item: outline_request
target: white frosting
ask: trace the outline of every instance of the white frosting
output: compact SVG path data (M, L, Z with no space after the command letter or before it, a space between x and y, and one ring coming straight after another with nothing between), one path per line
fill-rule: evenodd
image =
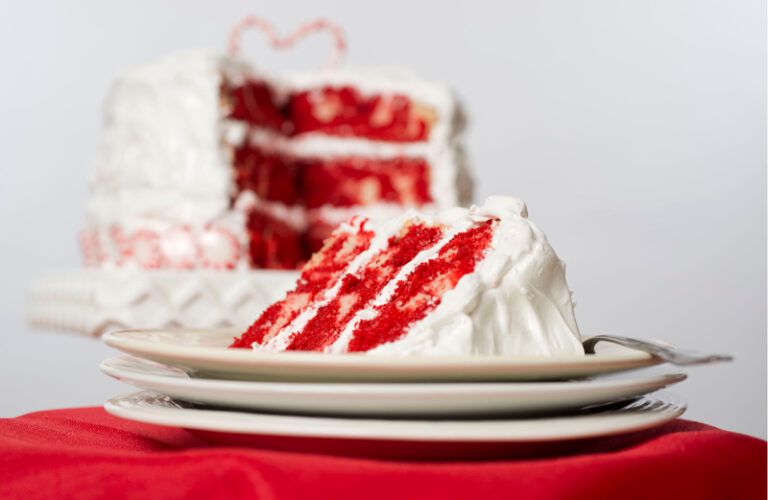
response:
M130 231L146 230L156 232L185 228L198 231L207 226L224 226L246 247L245 227L232 221L243 221L243 207L257 205L299 230L314 218L338 223L352 213L363 212L377 220L401 214L405 208L382 205L348 208L323 207L309 212L300 207L288 207L249 198L246 194L231 208L230 196L234 189L231 155L228 145L238 144L247 139L298 156L362 155L371 157L418 156L426 158L430 165L431 193L437 207L442 208L468 202L470 183L460 144L463 116L455 98L446 87L423 80L404 71L348 68L284 76L253 70L244 61L208 51L193 51L171 54L156 62L132 69L117 79L105 103L103 134L86 211L86 226L106 255L102 268L120 266L120 255L108 236L115 226ZM395 144L363 139L325 137L319 134L308 134L300 138L287 140L265 130L222 119L219 92L223 76L233 81L241 80L253 73L274 85L279 93L326 85L352 85L362 92L396 92L433 107L438 115L427 143Z
M425 318L411 327L407 335L369 351L371 355L406 355L411 354L434 355L468 354L549 355L583 354L580 335L574 314L570 291L565 280L565 269L539 228L527 219L526 206L514 198L492 197L481 207L474 207L467 211L466 217L471 219L496 217L500 220L487 254L474 273L464 276L453 290L446 293L438 307Z
M526 206L514 197L489 197L483 206L468 209L454 208L431 215L419 214L413 211L379 226L371 247L355 259L345 273L355 273L369 262L377 252L386 247L386 240L407 222L413 220L447 226L445 234L437 244L421 252L401 269L395 278L384 287L370 304L358 312L345 326L336 342L326 350L333 353L345 352L356 326L361 320L374 318L378 314L376 307L388 302L401 282L407 279L418 266L436 257L442 247L457 234L491 218L498 219L490 246L475 271L461 278L454 289L445 293L439 305L423 319L410 326L407 333L395 341L378 346L366 354L375 355L549 355L583 354L579 330L574 315L570 291L565 280L565 269L538 227L528 220ZM340 288L341 280L265 346L253 346L260 350L284 350L293 335L304 327L320 308L336 296Z
M369 219L372 221L387 221L400 218L403 214L404 207L401 205L386 203L377 203L364 206L346 207L338 207L327 205L313 209L308 210L308 216L311 221L319 221L327 224L334 225L340 224L354 215L358 215ZM430 206L422 207L418 210L428 212L434 210L434 206Z
M221 152L219 132L219 87L221 80L220 59L216 54L201 52L171 54L156 63L132 69L116 80L105 104L102 142L91 184L91 195L87 208L88 225L129 224L137 219L150 219L179 224L209 222L225 212L228 208L231 185L231 168Z
M296 231L304 231L307 227L307 216L304 207L296 205L289 205L279 202L269 201L260 199L251 191L245 191L239 194L234 206L235 210L244 214L248 212L252 209L256 209L272 218L280 220L284 222ZM345 220L350 218L348 215Z

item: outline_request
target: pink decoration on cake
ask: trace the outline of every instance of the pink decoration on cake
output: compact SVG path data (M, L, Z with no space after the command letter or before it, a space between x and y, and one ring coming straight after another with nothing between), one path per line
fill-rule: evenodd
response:
M188 270L195 268L199 252L199 249L193 237L189 226L184 225L169 230L163 234L160 243L163 255L163 261L167 267L174 269Z
M127 244L126 248L129 249L127 255L135 260L140 267L147 269L157 269L162 267L165 263L164 255L159 242L160 236L156 232L146 229L139 229L126 238Z
M117 257L116 262L117 266L124 266L129 262L133 262L134 250L131 244L131 239L125 233L124 229L119 226L113 226L109 228L108 233L111 242L117 251L115 252Z
M234 269L241 257L241 246L236 237L227 230L210 225L208 225L201 234L196 247L199 262L201 267L209 269L230 270Z
M97 234L93 231L86 230L82 230L79 234L80 245L83 258L83 264L87 267L97 267L106 260L106 255Z
M172 227L162 232L157 232L146 229L131 231L119 226L113 226L106 237L99 238L97 234L87 231L80 233L81 249L86 267L98 267L106 262L105 253L102 244L114 248L114 253L120 256L116 264L120 267L133 267L145 269L158 269L162 268L182 270L197 269L233 270L247 257L237 236L227 229L210 224L201 229L195 230L187 226Z
M267 38L273 48L278 49L290 48L297 42L309 34L319 31L326 31L332 36L334 43L334 51L327 63L327 67L334 67L339 64L346 50L346 42L343 32L340 27L324 19L320 19L301 25L293 34L280 38L271 24L262 18L254 16L247 16L235 25L230 34L228 49L229 55L236 56L240 51L240 41L243 31L252 28L259 29Z

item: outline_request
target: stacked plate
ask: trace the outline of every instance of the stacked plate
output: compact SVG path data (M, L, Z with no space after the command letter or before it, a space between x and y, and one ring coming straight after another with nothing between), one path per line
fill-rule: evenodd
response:
M104 408L120 417L155 424L176 426L211 435L234 436L242 442L246 436L363 441L429 443L500 443L574 440L636 431L660 425L684 413L686 404L674 395L654 392L685 379L685 374L641 369L661 363L657 358L641 352L623 349L576 357L386 357L351 354L336 355L302 352L268 353L226 348L238 332L231 330L130 330L104 334L105 343L127 354L103 361L100 368L107 374L144 391L110 399Z

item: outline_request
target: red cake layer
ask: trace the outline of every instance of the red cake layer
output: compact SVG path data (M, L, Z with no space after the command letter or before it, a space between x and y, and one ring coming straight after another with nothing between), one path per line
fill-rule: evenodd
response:
M248 215L246 226L246 232L249 238L249 247L250 259L253 267L269 269L296 269L301 263L305 262L310 254L305 245L302 233L284 222L258 210L251 210Z
M287 325L322 292L334 286L342 272L355 257L368 248L373 234L365 228L366 220L359 218L349 223L356 229L340 228L326 242L322 249L305 265L295 288L287 294L283 300L277 302L264 311L261 315L241 337L235 339L231 347L249 347L253 344L267 341L282 328Z
M274 152L265 152L258 146L243 144L233 150L233 165L235 169L235 180L239 191L252 190L261 200L276 201L290 205L299 204L312 208L328 205L339 207L347 207L380 203L389 203L413 206L421 206L432 202L429 186L430 181L428 163L422 158L396 157L387 159L352 156L329 158L298 158Z
M426 141L437 117L433 108L416 102L401 94L363 94L351 86L324 86L314 89L296 92L284 96L278 95L268 83L258 80L251 80L240 86L222 85L222 98L228 111L228 117L275 130L287 135L293 135L314 132L341 137L354 137L393 142L415 142Z
M289 119L289 100L283 100L280 104L271 87L262 81L252 80L241 86L233 86L227 83L223 84L220 90L220 95L227 117L276 130L288 135L292 134L293 127Z
M343 207L381 203L389 203L413 206L421 206L432 202L429 186L430 181L428 163L422 158L398 157L387 159L356 157L343 157L324 160L310 160L304 163L303 176L304 198L307 208L313 208L328 205Z
M337 295L330 301L318 309L316 314L292 340L286 350L322 350L337 340L343 328L359 310L369 304L396 274L420 252L434 245L442 235L443 229L437 226L427 226L423 224L412 224L402 230L400 234L391 237L386 247L376 255L357 273L345 275Z
M304 246L312 253L318 251L322 246L324 242L334 230L336 226L336 224L326 221L318 217L313 215L313 211L308 214L309 220L308 228L304 234Z
M347 349L350 352L368 351L382 344L396 340L405 334L409 326L422 319L440 304L443 294L453 289L461 278L467 274L473 272L477 264L483 257L492 239L495 221L490 220L456 236L441 249L437 257L420 265L404 280L397 287L389 302L376 308L378 314L375 318L361 321L355 329Z
M404 142L426 141L436 118L435 111L426 106L419 104L400 94L382 95L363 95L351 87L327 87L298 93L291 98L291 117L295 127L295 133L322 132L330 135L359 137L385 141Z
M260 148L243 144L234 148L232 162L235 172L235 181L238 191L251 190L262 200L282 202L288 205L300 204L303 197L302 183L303 164L276 154L264 154Z

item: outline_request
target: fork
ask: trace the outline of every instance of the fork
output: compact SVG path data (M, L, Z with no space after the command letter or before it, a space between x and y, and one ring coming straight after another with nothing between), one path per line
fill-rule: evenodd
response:
M713 363L716 362L731 361L733 359L731 355L711 354L707 354L687 349L681 349L671 345L656 341L642 340L622 336L608 335L598 335L587 338L583 342L584 351L588 354L595 354L595 345L601 342L605 342L617 344L628 348L646 352L674 365L683 366Z

